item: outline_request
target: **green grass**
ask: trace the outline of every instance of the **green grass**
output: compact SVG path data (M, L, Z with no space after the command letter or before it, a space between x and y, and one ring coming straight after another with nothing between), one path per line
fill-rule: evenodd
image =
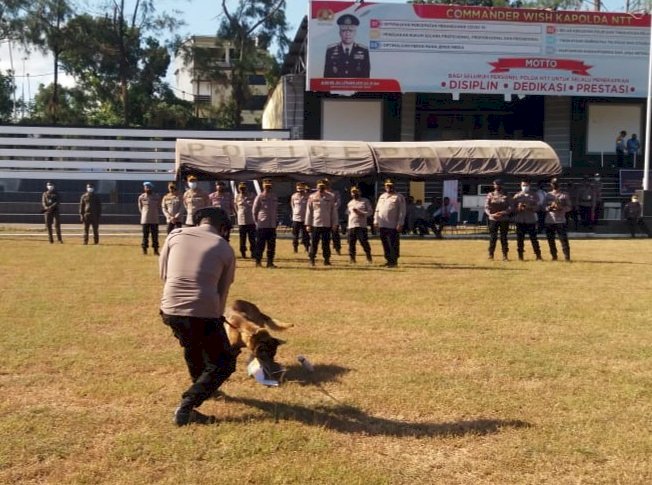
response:
M289 240L278 240L278 270L257 269L241 259L230 297L248 299L279 319L296 325L279 336L289 342L279 350L279 361L288 368L287 380L279 389L265 389L246 376L242 355L236 372L223 387L227 399L206 401L200 410L220 417L218 426L175 428L171 414L189 380L179 346L157 316L161 289L155 256L142 256L136 237L104 238L100 246L81 246L79 238L67 237L64 245L48 245L43 238L0 238L0 483L249 483L253 484L576 483L651 483L652 477L652 240L571 240L573 264L529 261L487 262L485 240L403 240L399 269L383 270L379 242L373 239L374 265L348 265L346 256L334 257L334 267L310 269L303 254L293 255ZM309 375L296 362L297 354L307 355L317 368Z

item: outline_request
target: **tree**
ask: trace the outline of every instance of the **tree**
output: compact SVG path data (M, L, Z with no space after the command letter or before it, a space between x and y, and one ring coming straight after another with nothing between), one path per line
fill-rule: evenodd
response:
M21 37L22 33L22 21L27 9L31 2L31 0L0 0L0 39L17 39Z
M50 122L56 125L59 111L59 87L58 83L59 65L59 59L66 43L64 37L66 35L65 22L75 13L67 0L35 0L32 4L26 17L25 24L26 39L44 53L51 53L53 58L53 66L54 78L50 101L47 105L47 111Z
M68 22L66 37L70 43L62 54L62 63L68 72L72 73L87 90L95 94L100 103L99 112L111 118L113 114L119 114L122 124L126 126L142 123L142 106L132 106L131 95L138 92L153 95L167 69L170 59L166 48L161 45L156 37L166 31L172 32L182 23L169 15L155 13L153 0L136 0L131 11L127 12L124 0L115 0L103 16L95 17L87 15L78 16Z
M221 0L223 18L216 35L216 45L228 44L233 46L233 54L230 58L230 64L226 67L215 58L215 49L192 46L181 50L186 63L193 65L195 81L200 78L208 79L221 85L229 92L229 99L209 114L223 128L240 128L242 124L242 112L251 96L248 79L250 75L277 73L277 60L267 51L274 41L281 50L289 45L289 40L286 35L287 25L285 14L286 0L239 0L235 10L229 10L226 0Z
M84 90L78 87L68 88L57 86L58 96L60 103L57 111L58 123L64 125L74 125L78 126L90 124L93 124L89 117L93 103ZM55 88L55 84L53 83L47 86L40 84L29 110L30 114L29 118L25 121L38 124L48 124L52 123L51 105Z
M10 122L13 114L13 94L16 88L12 72L8 70L7 74L0 73L0 123L6 123Z

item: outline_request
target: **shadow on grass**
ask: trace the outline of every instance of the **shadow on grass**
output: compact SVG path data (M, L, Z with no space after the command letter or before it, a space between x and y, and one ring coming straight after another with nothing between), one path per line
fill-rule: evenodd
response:
M311 385L317 385L329 382L339 382L339 378L351 371L351 369L333 364L315 364L313 372L308 373L304 368L299 365L295 365L287 366L284 380L293 382L302 386Z
M480 419L440 423L402 421L376 417L370 415L352 406L343 405L329 406L318 405L311 408L299 405L272 401L270 402L249 398L229 396L227 400L256 408L266 413L277 422L281 420L294 421L309 425L321 427L342 433L361 434L372 436L418 437L484 435L496 433L505 428L519 428L530 427L528 423L518 420Z

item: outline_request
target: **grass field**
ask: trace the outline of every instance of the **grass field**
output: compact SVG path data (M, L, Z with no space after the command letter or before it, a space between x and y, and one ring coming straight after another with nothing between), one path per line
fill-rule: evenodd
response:
M334 267L309 269L304 256L291 254L289 240L279 240L278 270L255 269L251 261L241 261L230 297L249 299L274 316L297 325L280 336L289 342L279 350L279 361L288 367L287 380L279 389L264 388L246 376L243 354L236 372L223 387L226 398L206 401L200 410L220 417L218 425L177 428L172 423L172 412L189 381L179 346L157 316L161 289L155 256L142 256L137 238L104 238L99 246L81 246L79 238L68 237L63 245L48 245L43 238L3 237L0 246L0 483L240 484L604 483L641 484L652 483L652 240L571 240L573 263L526 261L486 261L486 240L404 240L399 269L383 269L379 241L373 240L374 265L349 266L346 256L334 257ZM297 364L296 355L305 354L317 368L311 375Z

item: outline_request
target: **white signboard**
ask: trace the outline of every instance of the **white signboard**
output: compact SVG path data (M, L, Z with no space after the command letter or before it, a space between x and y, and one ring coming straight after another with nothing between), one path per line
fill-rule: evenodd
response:
M317 91L416 92L560 95L615 97L645 97L647 93L647 74L650 16L621 13L473 7L451 5L362 3L312 0L308 30L307 90Z

